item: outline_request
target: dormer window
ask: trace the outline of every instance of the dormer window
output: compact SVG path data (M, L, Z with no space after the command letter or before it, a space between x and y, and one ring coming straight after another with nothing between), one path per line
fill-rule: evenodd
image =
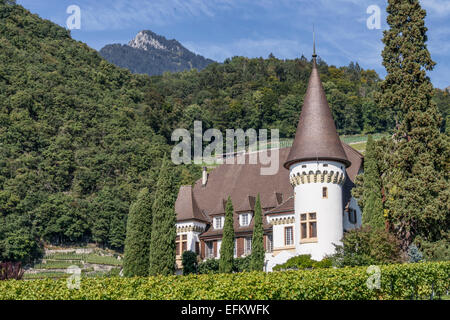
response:
M222 229L223 227L223 218L221 217L215 217L214 220L214 229Z
M240 226L245 227L243 226L248 226L250 223L251 216L250 213L245 213L240 215Z

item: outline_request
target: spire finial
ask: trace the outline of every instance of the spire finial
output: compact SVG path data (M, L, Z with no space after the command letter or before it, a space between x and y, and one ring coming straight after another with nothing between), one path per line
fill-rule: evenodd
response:
M314 23L313 26L313 53L312 57L315 59L317 56L316 52L315 39L315 32Z

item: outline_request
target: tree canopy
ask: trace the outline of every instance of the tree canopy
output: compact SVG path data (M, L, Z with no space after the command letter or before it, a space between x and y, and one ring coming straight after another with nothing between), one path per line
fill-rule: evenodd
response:
M426 10L422 9L418 0L403 1L397 0L389 0L387 21L390 28L384 32L383 42L385 47L382 53L383 63L387 71L386 79L381 83L380 104L395 115L397 123L393 138L379 142L385 151L380 155L379 164L382 168L381 173L385 199L384 205L389 223L392 230L402 242L402 247L405 251L418 235L427 241L437 241L446 237L449 229L450 197L449 179L450 167L450 144L449 137L441 132L442 118L433 97L435 91L427 74L435 65L427 48L427 29L425 23Z

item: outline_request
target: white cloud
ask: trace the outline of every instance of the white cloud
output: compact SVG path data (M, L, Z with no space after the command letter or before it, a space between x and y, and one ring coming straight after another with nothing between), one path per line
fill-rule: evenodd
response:
M199 17L214 17L220 12L232 10L234 14L243 17L255 18L255 10L263 9L271 20L280 20L285 15L289 15L293 12L298 12L300 16L308 16L313 19L321 14L340 16L344 16L355 11L355 7L360 7L361 18L365 16L365 9L368 5L381 0L261 0L257 1L249 0L111 0L106 7L103 2L93 2L85 0L85 4L81 5L83 12L83 26L88 30L115 30L133 26L137 23L152 25L166 25L176 23L183 19L191 19ZM427 0L432 2L437 0Z

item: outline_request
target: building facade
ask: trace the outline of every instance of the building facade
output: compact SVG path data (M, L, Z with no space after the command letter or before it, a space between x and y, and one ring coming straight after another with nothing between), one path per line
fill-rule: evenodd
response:
M234 210L235 257L250 255L254 220L253 216L256 197L260 193L263 215L265 261L266 271L271 271L274 266L283 263L292 257L301 254L310 254L316 261L335 251L334 244L340 244L345 231L359 227L361 223L361 211L351 193L356 175L362 171L364 156L339 139L317 68L316 57L314 53L312 70L294 141L292 147L279 149L279 169L276 175L260 175L261 163L249 164L248 154L241 156L246 157L242 164L223 164L217 167L208 174L205 168L203 177L192 186L181 186L175 206L177 217L177 266L181 269L181 253L187 250L195 251L201 259L219 258L222 234L225 217L225 203L229 195L232 199Z

